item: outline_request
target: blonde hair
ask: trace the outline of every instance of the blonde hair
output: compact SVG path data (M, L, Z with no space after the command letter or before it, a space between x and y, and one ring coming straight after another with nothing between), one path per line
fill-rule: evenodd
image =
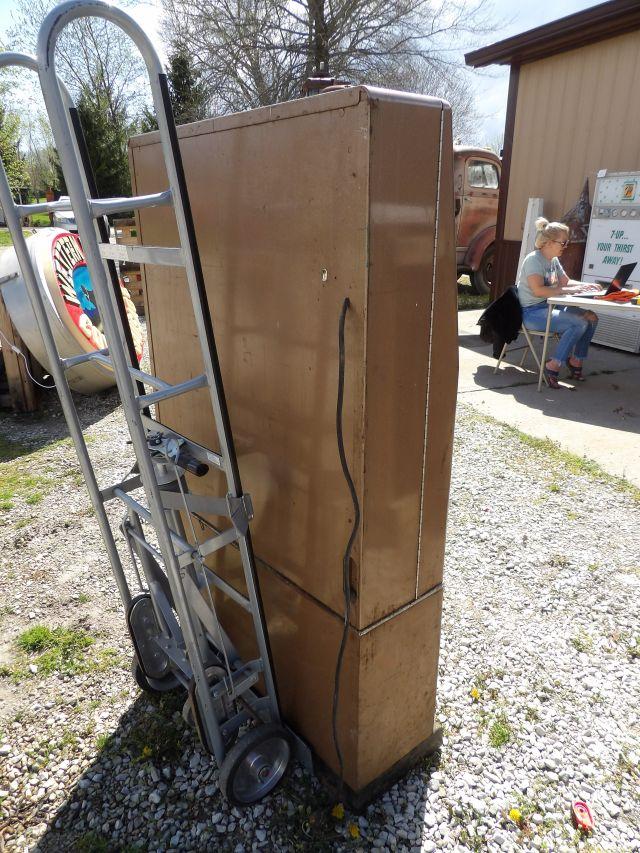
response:
M549 223L547 219L543 217L539 217L535 223L536 228L535 247L540 250L547 242L554 240L568 240L570 231L568 226L559 222L553 222Z

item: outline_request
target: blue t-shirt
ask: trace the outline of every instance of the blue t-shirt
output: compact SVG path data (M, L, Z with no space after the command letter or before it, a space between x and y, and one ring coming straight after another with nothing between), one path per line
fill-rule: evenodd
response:
M566 274L557 256L548 261L542 254L540 250L537 249L525 257L518 276L517 286L519 300L523 308L533 305L546 302L546 298L533 295L528 282L528 276L537 274L541 276L545 286L552 287L556 286Z

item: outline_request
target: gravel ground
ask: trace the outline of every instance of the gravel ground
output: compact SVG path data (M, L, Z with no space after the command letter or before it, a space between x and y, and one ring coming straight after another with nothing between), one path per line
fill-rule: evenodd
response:
M435 850L563 850L640 851L640 638L639 634L640 546L637 494L593 469L460 407L458 416L447 555L438 719L444 730L443 749L360 814L342 813L315 780L297 769L265 803L241 812L226 805L217 788L217 771L179 716L182 698L167 694L159 699L140 693L129 674L130 647L115 586L101 548L92 511L68 442L58 404L52 400L36 419L1 414L0 435L31 452L0 464L0 799L0 851L178 851ZM122 416L113 393L79 401L92 453L103 484L122 476L131 462ZM17 636L36 625L67 628L72 641L56 664L17 648ZM582 798L592 807L597 829L589 841L581 838L570 824L569 805Z

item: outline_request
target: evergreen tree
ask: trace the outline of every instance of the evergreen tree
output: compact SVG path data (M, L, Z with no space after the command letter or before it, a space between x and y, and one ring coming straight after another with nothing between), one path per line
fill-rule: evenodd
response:
M127 141L132 129L127 120L124 106L114 113L105 94L100 90L96 93L83 89L78 105L78 111L96 181L99 197L130 196L131 188L127 152Z
M191 56L184 46L179 45L170 57L168 74L172 103L176 124L183 124L200 120L208 116L206 87L200 80L200 74L194 68Z
M200 81L200 75L194 68L188 51L182 46L177 46L169 58L168 76L170 98L176 124L184 124L200 120L208 116L208 100L205 86ZM152 109L145 105L143 109L140 121L140 131L144 133L159 129L156 118Z

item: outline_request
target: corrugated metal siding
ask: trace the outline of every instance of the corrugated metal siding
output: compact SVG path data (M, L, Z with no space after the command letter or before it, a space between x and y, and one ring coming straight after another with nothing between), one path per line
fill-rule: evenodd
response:
M521 66L520 73L516 117L504 236L505 240L521 240L528 197L542 197L545 201L545 216L550 219L558 219L574 205L588 176L592 195L596 172L602 168L619 171L640 169L640 32L637 31Z

